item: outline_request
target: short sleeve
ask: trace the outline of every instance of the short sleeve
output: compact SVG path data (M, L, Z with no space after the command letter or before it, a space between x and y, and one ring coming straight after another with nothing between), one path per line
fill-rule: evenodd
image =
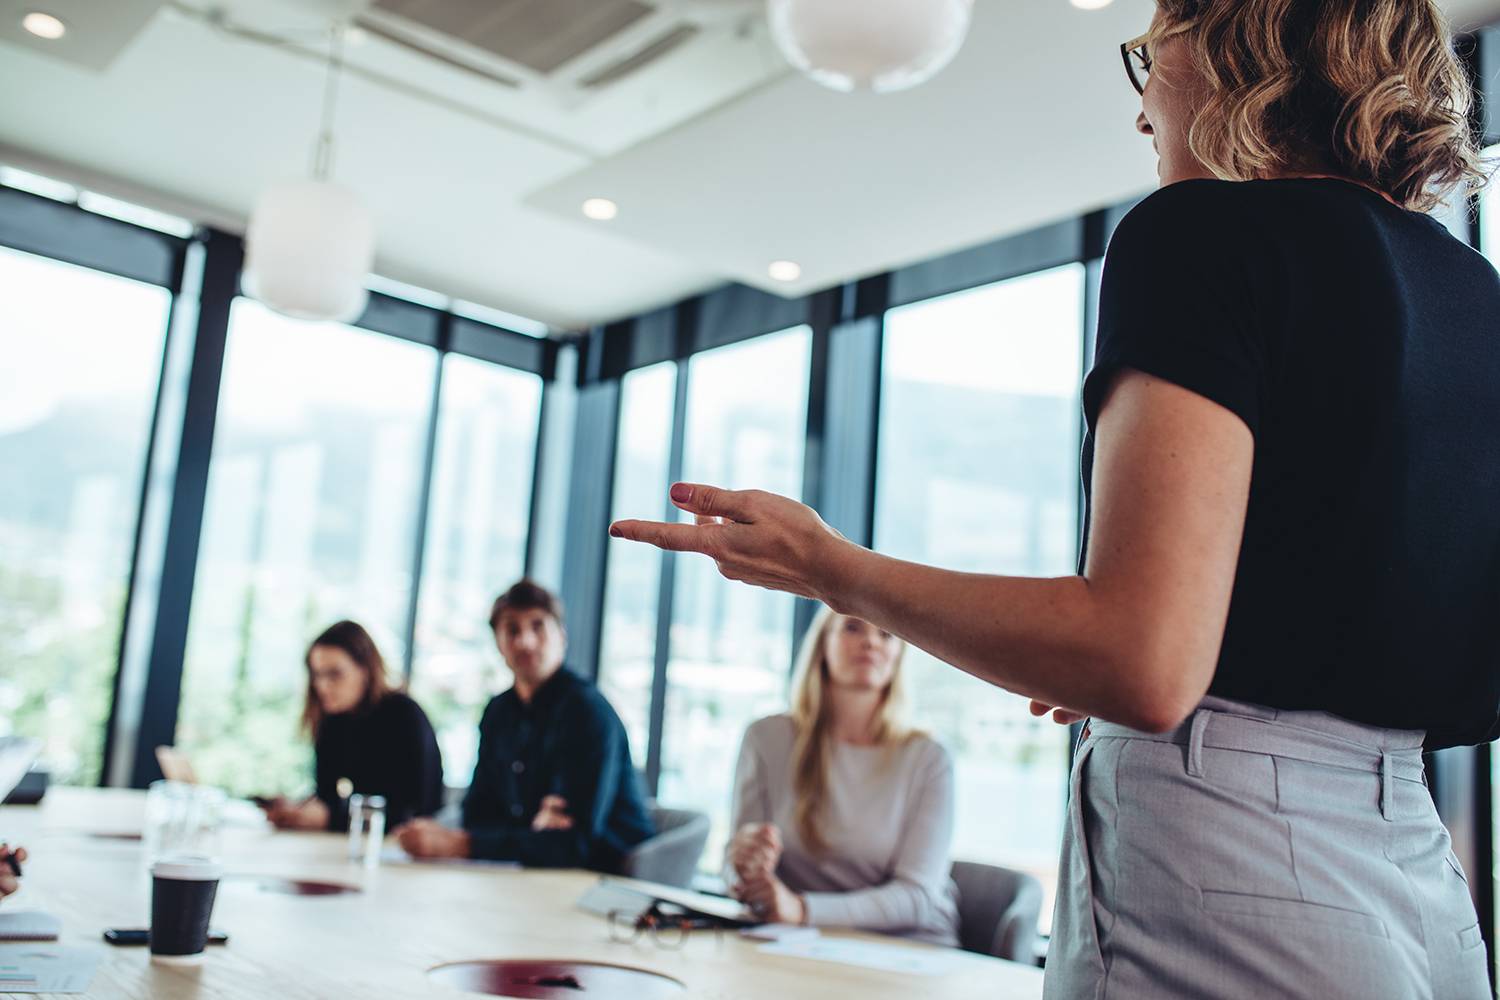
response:
M1095 364L1084 385L1083 400L1088 427L1093 430L1113 377L1124 369L1135 369L1181 386L1234 412L1257 435L1265 405L1266 361L1263 312L1254 292L1256 262L1231 223L1244 210L1233 182L1189 181L1160 190L1134 208L1120 223L1108 246L1102 280Z

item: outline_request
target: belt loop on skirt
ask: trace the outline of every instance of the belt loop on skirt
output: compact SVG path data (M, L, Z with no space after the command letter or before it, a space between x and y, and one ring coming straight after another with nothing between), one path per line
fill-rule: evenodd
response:
M1195 712L1191 721L1187 750L1186 770L1188 775L1195 777L1203 777L1203 741L1206 727L1213 713L1210 709L1199 708Z
M1383 818L1389 822L1394 820L1394 790L1393 755L1388 751L1381 753L1381 792L1380 807Z

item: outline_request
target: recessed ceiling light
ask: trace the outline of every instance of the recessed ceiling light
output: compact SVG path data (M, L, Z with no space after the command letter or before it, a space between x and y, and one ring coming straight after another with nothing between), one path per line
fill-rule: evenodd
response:
M618 207L616 203L606 198L590 198L584 201L581 208L584 215L589 218L600 221L606 221L614 219L618 213Z
M66 33L67 27L65 23L54 15L39 11L32 11L24 15L21 22L23 28L35 36L49 40L55 40L61 38Z
M1110 5L1114 0L1070 0L1073 6L1080 9L1087 10L1100 10Z
M802 272L800 265L792 261L784 260L779 260L771 263L768 267L768 273L771 278L778 281L791 282L798 280L801 276Z

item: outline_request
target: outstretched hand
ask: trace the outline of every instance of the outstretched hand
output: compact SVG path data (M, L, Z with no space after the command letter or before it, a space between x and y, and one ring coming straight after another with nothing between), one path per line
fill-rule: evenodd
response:
M724 578L827 602L839 576L837 562L842 552L855 547L824 522L813 509L782 496L758 490L732 491L705 485L679 483L670 488L673 505L696 516L694 524L631 520L616 521L610 529L611 536L651 544L665 550L702 553L713 559Z

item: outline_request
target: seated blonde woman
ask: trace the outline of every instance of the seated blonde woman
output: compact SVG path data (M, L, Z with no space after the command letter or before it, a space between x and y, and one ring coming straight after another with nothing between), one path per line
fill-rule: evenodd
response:
M949 875L953 812L952 764L942 745L905 725L901 663L905 649L903 641L861 620L824 610L815 618L799 653L791 713L761 719L748 727L736 769L732 840L727 853L727 875L736 894L769 922L858 928L948 945L957 944L957 896Z

